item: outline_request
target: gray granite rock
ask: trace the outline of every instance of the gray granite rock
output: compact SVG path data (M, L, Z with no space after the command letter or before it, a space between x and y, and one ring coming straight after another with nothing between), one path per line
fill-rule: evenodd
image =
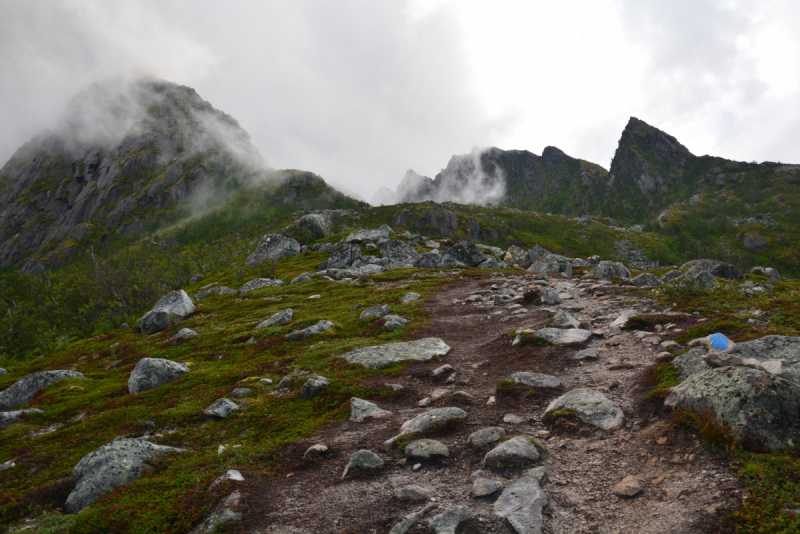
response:
M320 270L331 269L343 269L349 267L357 260L361 258L361 252L359 247L355 244L341 243L337 243L330 252L330 256L329 259L319 266Z
M362 422L369 418L382 418L389 417L392 415L389 411L381 409L374 403L353 397L350 399L351 409L350 420L356 422Z
M406 500L428 500L432 498L434 493L433 489L429 487L413 484L406 486L400 487L395 490L394 494L396 498Z
M190 371L189 367L181 363L159 358L142 358L137 363L129 378L128 385L128 392L134 394L149 390L163 385L179 378Z
M214 534L219 532L229 530L234 525L242 520L243 499L241 495L238 491L234 491L229 495L215 508L213 512L191 531L190 534Z
M154 444L145 440L118 438L111 442L102 446L81 459L72 471L72 477L76 484L75 488L69 495L65 504L65 510L70 513L77 513L90 505L105 494L122 485L131 483L141 477L149 467L147 462L160 457L169 452L179 452L183 449Z
M249 256L245 262L246 266L252 266L260 264L266 261L277 261L283 258L295 256L301 253L301 249L300 244L294 239L278 234L267 234L262 237L261 241L255 251Z
M410 322L409 320L399 316L395 315L386 315L384 318L385 322L383 326L385 330L393 331L406 325Z
M523 476L504 490L493 506L495 514L506 519L518 534L542 534L544 522L542 515L542 508L547 505L548 499L536 478Z
M680 267L681 270L688 270L696 272L709 272L712 276L727 279L743 279L744 276L739 269L732 265L718 260L706 259L691 260Z
M631 283L635 286L640 287L651 287L660 285L663 281L658 277L651 273L642 273L631 279Z
M539 453L535 445L528 439L521 436L516 436L503 442L487 453L484 458L484 466L489 469L501 469L514 468L532 464L539 460Z
M202 412L207 415L218 418L226 418L233 412L240 409L239 405L229 399L221 398L215 401Z
M220 484L226 481L244 481L245 479L239 471L231 469L224 474L217 478L209 487L207 491L213 491Z
M564 257L556 254L547 254L535 260L528 268L527 271L532 272L551 273L555 274L560 273L566 274L570 279L572 276L572 263Z
M719 283L711 273L707 271L701 271L696 273L688 274L684 277L689 280L695 286L707 289L711 289L719 286Z
M211 295L223 295L236 294L237 290L228 287L222 286L218 286L203 290L202 290L195 294L194 300L200 300L205 298Z
M187 328L183 328L178 331L174 339L181 341L190 339L194 338L198 336L197 332L191 329Z
M313 213L305 215L294 221L284 228L281 233L286 236L306 243L331 236L333 233L333 227L331 219L320 214Z
M171 325L187 319L196 309L186 292L182 290L170 292L163 296L149 312L136 321L143 333L148 334L154 334L162 331Z
M275 314L271 316L267 319L256 326L256 329L263 328L278 324L283 324L287 323L291 321L293 317L293 310L289 308Z
M304 272L291 280L289 284L290 285L291 285L312 280L312 276L311 273L305 272Z
M409 268L414 267L420 256L419 252L413 247L401 241L394 240L390 240L381 247L381 253L383 257L389 259L389 268L397 268L404 267Z
M589 272L591 275L601 279L609 279L618 278L626 280L630 280L631 276L629 271L621 262L604 261L600 261L598 265Z
M425 514L436 506L435 504L429 504L418 512L414 512L408 515L398 523L394 525L388 534L406 534L410 528L416 524Z
M406 421L402 424L398 435L384 442L382 446L383 449L390 449L397 439L403 435L429 432L440 428L444 426L457 423L467 418L467 414L464 410L454 407L445 407L431 410Z
M349 474L382 467L384 462L379 456L366 449L362 449L353 454L349 460L343 473L342 478L343 479Z
M683 277L683 273L678 270L672 270L665 274L661 279L663 283L671 283L677 281Z
M357 363L371 369L377 369L385 367L397 362L412 360L417 361L428 361L437 356L444 356L450 351L450 347L438 338L424 338L416 341L393 343L362 348L351 351L340 356L350 363Z
M751 269L750 274L760 274L768 277L771 282L776 282L781 281L781 276L777 270L771 267L762 267L758 266Z
M380 318L386 316L391 312L390 307L386 304L376 304L365 309L359 316L360 319Z
M565 311L558 311L553 318L552 325L556 326L574 328L579 328L581 323L572 316L572 315Z
M557 290L549 287L545 287L540 290L540 300L542 304L549 305L553 305L560 304L561 300Z
M247 396L251 394L252 390L251 388L241 387L237 387L231 392L230 396L234 398L242 398Z
M484 478L477 478L473 483L471 491L472 496L477 498L481 497L485 497L493 495L504 488L503 482L496 480Z
M85 376L79 372L66 370L55 370L51 371L41 371L27 375L13 383L10 387L0 392L0 411L8 411L24 405L34 398L37 392L61 380L72 378L76 378L85 379Z
M389 227L384 225L385 226L377 229L362 229L351 232L344 240L345 243L356 243L360 244L365 243L368 241L376 241L380 239L389 239L390 233Z
M314 251L318 253L330 253L334 249L336 244L328 242L330 243L318 243L313 246Z
M444 444L438 441L430 439L418 439L406 445L404 452L407 457L413 460L422 461L439 460L449 458L449 450Z
M556 377L549 375L539 373L525 372L519 372L512 374L508 379L519 384L523 384L532 387L556 388L561 386L560 381Z
M0 368L0 377L7 375L8 373L6 369Z
M329 380L327 378L320 376L314 376L306 380L306 381L299 391L299 396L303 398L311 399L316 397L322 393L330 384Z
M568 329L545 328L539 330L534 333L536 337L552 344L563 344L580 343L585 341L592 335L591 331L576 328Z
M328 451L328 447L323 444L316 444L309 447L304 453L303 457L309 459L313 459L318 457L322 455Z
M19 420L20 416L27 414L36 413L44 413L44 411L40 409L33 408L30 409L15 411L0 412L0 429Z
M434 517L428 523L430 529L436 534L457 534L461 526L466 522L475 516L468 506L460 505Z
M465 265L472 267L477 266L487 260L488 258L475 244L467 241L459 241L442 254L443 258L450 258Z
M488 428L481 429L471 434L468 438L469 443L477 447L482 447L498 441L505 436L505 430L501 427L486 427Z
M605 397L602 393L584 388L579 388L571 391L551 402L545 411L546 414L558 410L572 410L582 422L606 431L618 429L624 422L624 415L620 407Z
M407 292L401 299L401 303L404 304L408 304L412 302L414 302L420 299L421 298L420 294L413 292Z
M572 359L579 360L589 359L590 360L597 359L598 356L596 350L593 348L588 348L583 350L582 350L572 356Z
M321 320L317 323L304 329L294 331L286 335L286 339L292 341L300 341L305 340L314 335L319 334L335 326L332 322L325 320Z
M266 287L276 287L286 285L283 281L275 279L263 278L257 278L247 282L240 288L239 293L244 294L248 293L252 291Z

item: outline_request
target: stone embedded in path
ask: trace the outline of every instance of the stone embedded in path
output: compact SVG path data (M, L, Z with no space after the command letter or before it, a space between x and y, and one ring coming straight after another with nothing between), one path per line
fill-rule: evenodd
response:
M419 300L421 296L417 293L413 292L408 292L402 297L401 302L402 304L406 304Z
M560 387L561 385L560 381L554 376L544 374L527 372L519 372L512 374L508 379L519 384L523 384L532 387L544 387L551 388Z
M431 530L436 534L455 534L459 531L459 527L464 523L475 516L468 506L460 505L434 517L430 520L428 524Z
M271 316L267 319L256 326L256 329L265 328L277 324L284 324L291 321L293 316L293 309L286 309Z
M588 348L578 352L571 358L577 360L592 359L597 359L598 356L596 350L593 348Z
M304 453L303 457L309 459L313 459L318 457L322 455L328 451L328 447L323 444L316 444L309 447Z
M0 411L8 411L21 406L33 399L37 392L60 380L71 378L78 378L85 379L85 376L79 372L66 370L55 370L51 371L41 371L27 375L13 383L10 387L0 392Z
M432 374L436 377L441 376L454 370L454 368L449 364L444 364L433 371Z
M560 311L553 317L552 324L558 326L574 328L579 328L581 323L572 316L572 315L565 311Z
M469 435L468 440L473 446L482 447L498 441L505 436L505 430L501 427L489 427L477 431Z
M129 378L128 385L128 391L132 394L143 392L161 386L179 378L190 371L189 367L181 363L159 358L142 358L137 363Z
M558 293L558 292L555 288L545 287L540 290L540 300L542 304L549 305L554 305L562 303Z
M492 495L503 489L504 485L501 481L484 478L477 478L474 482L471 491L472 497L483 497Z
M309 377L299 391L299 396L303 398L310 399L314 398L321 394L330 384L329 380L327 378L320 376Z
M353 472L358 472L383 467L383 460L374 453L366 449L362 449L353 454L349 460L343 473L342 478L343 479L349 474Z
M612 493L620 497L634 497L643 491L639 482L635 477L629 475L616 484L612 490Z
M17 421L21 416L25 414L36 413L44 413L44 411L36 408L31 408L33 409L28 409L16 411L0 412L0 429L4 428L4 427Z
M582 422L607 431L619 428L624 423L624 414L620 408L601 393L590 389L578 388L569 392L550 403L545 411L546 415L556 410L571 410Z
M247 282L240 288L239 293L241 294L245 294L252 291L266 287L274 287L286 285L283 281L266 278L257 278Z
M389 417L392 415L389 411L381 409L375 404L368 401L353 397L350 399L351 409L350 420L356 422L362 422L368 418L382 418Z
M486 454L484 458L484 466L490 469L503 469L511 467L518 467L535 462L539 459L539 453L535 445L528 439L521 436L516 436L497 446Z
M617 327L621 328L625 326L630 318L637 315L639 313L635 310L631 309L621 310L618 317L609 325L610 328Z
M404 487L397 488L394 493L395 497L399 499L412 500L428 500L432 498L434 493L433 489L429 487L412 484Z
M294 341L305 340L314 335L319 334L335 326L332 322L325 320L320 320L319 322L304 329L294 331L286 335L286 340Z
M538 338L552 344L561 344L580 343L585 341L592 335L591 331L576 328L563 330L554 328L545 328L535 332L534 335Z
M412 419L406 421L401 425L400 434L384 442L383 448L390 448L398 437L408 434L427 432L441 428L447 425L454 424L467 418L467 414L464 410L454 407L447 407L435 409L417 416Z
M294 239L277 234L267 234L262 237L261 241L255 251L245 260L245 265L252 266L260 264L266 261L275 262L283 258L295 256L301 253L301 248L298 242Z
M394 526L388 534L404 534L425 515L425 514L436 506L435 504L429 504L421 510L417 512L414 512L408 515Z
M122 438L118 438L111 442L102 446L82 458L72 471L72 477L76 484L75 488L69 495L65 504L65 510L70 513L77 513L90 505L102 496L121 485L128 484L141 477L149 467L147 461L158 458L169 452L179 452L183 449L154 444L144 440Z
M136 322L144 334L154 334L162 331L171 325L182 321L188 318L196 309L189 296L182 290L169 292L160 299L153 308Z
M523 418L517 415L513 414L505 414L503 418L504 423L516 424L520 424L524 422Z
M438 441L430 439L421 439L412 442L406 446L404 452L407 457L413 460L424 461L436 460L449 458L449 450L444 444Z
M206 415L219 418L226 418L233 412L240 409L239 405L228 399L224 398L218 399L203 411Z
M416 341L392 343L357 349L339 356L350 363L360 364L370 369L377 369L389 366L394 363L411 360L418 361L428 361L437 356L444 356L452 349L439 338L423 338Z
M496 515L506 519L518 534L541 534L543 526L542 508L547 505L548 500L538 481L535 477L523 475L520 479L504 490L493 506Z
M390 313L390 309L388 305L384 304L377 304L367 308L359 314L359 319L380 318L385 316Z

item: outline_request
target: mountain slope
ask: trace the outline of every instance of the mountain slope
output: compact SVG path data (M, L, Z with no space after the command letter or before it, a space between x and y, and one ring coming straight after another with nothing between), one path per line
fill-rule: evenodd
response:
M51 131L43 132L21 147L0 171L0 268L14 267L26 272L37 271L110 234L129 235L143 230L150 223L163 218L178 204L192 196L199 204L219 201L220 192L265 175L266 164L236 120L213 107L190 88L164 81L146 78L129 79L116 78L93 85L72 99L58 125Z

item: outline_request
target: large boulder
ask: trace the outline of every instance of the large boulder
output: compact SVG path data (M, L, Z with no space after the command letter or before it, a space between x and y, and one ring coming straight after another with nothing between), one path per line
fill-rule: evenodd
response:
M515 436L497 446L486 454L484 458L484 466L490 469L503 469L528 465L536 462L539 458L539 453L535 445L527 438L520 436Z
M129 393L134 394L149 390L163 385L179 378L190 371L189 367L181 363L159 358L142 358L137 363L129 378L128 387Z
M404 242L395 240L390 240L381 247L381 253L383 257L389 259L389 268L410 267L414 267L420 256L416 249Z
M777 270L771 267L766 267L756 266L751 269L750 274L758 274L769 277L769 281L776 282L781 281L781 276Z
M425 338L408 342L392 343L357 349L339 356L350 363L360 364L370 369L377 369L387 367L397 362L408 361L429 361L437 356L444 356L450 351L450 347L439 338Z
M5 411L12 410L25 404L32 400L36 393L54 383L67 378L78 378L85 379L85 376L79 372L66 370L55 370L51 371L42 371L30 374L25 376L0 393L0 411Z
M551 402L545 411L547 415L555 416L554 412L563 414L572 413L582 422L603 430L609 431L621 427L624 421L624 415L620 407L608 399L600 392L583 388L579 388L571 391Z
M698 259L687 262L680 267L681 271L686 269L698 272L706 271L716 277L728 279L743 279L744 276L739 269L732 265L718 260L708 259Z
M604 261L600 261L598 265L589 272L591 275L601 279L607 279L620 278L628 281L631 277L629 270L620 262Z
M744 445L760 448L777 449L797 446L800 442L800 385L796 382L770 373L764 370L741 366L714 368L692 375L670 391L665 403L669 406L682 408L701 415L713 416L719 425L728 427L731 436Z
M239 294L245 294L252 291L266 287L274 287L286 285L283 281L274 279L264 278L256 278L245 283L239 290Z
M465 265L472 267L476 266L487 260L487 256L474 244L467 241L460 241L446 251L443 255L444 258L450 258Z
M663 281L658 277L651 273L642 273L631 279L631 283L635 286L640 287L651 287L660 285Z
M301 248L299 243L294 239L278 234L266 234L262 239L255 251L249 256L245 262L246 266L252 266L260 264L266 261L274 262L283 258L295 256L301 253Z
M518 266L523 267L529 265L531 261L528 256L528 252L516 245L511 245L504 256L503 261L507 264L513 266Z
M346 243L337 243L331 251L329 259L319 265L319 270L334 269L344 269L351 266L354 262L362 257L360 249L357 245Z
M551 252L537 244L527 252L528 259L527 263L533 263L545 256L552 253Z
M709 353L709 349L705 346L693 348L685 353L677 356L672 360L672 365L677 371L678 379L683 381L692 376L708 370L711 368L706 362L703 356Z
M466 265L451 257L432 252L425 252L418 258L415 264L416 267L426 269L436 269L460 267L464 267Z
M333 232L331 221L319 214L307 214L292 222L282 230L282 234L299 242L306 243L332 236Z
M800 377L800 337L795 337L776 335L770 335L761 338L737 344L736 354L743 358L753 358L763 362L769 360L782 360L786 368L787 378L796 377Z
M719 283L710 271L702 271L690 270L685 274L684 279L689 283L694 286L706 289L711 289L719 286Z
M171 325L187 319L196 309L190 297L182 290L178 290L169 292L160 299L153 308L136 322L144 334L154 334L162 331Z
M391 230L386 224L377 229L364 229L351 232L343 241L347 243L364 243L368 241L376 241L382 239L389 239Z
M547 254L534 261L527 269L528 272L555 273L563 273L572 278L572 265L568 259L560 255L554 254Z
M149 468L148 461L156 459L169 452L181 452L181 449L151 443L145 440L118 438L110 443L102 446L81 459L73 469L72 477L76 484L75 488L69 495L65 504L66 512L77 513L90 505L107 493L122 485L128 484L140 478Z

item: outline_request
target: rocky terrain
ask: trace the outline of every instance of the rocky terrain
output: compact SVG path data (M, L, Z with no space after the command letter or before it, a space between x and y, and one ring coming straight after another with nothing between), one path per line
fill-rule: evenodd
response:
M253 278L233 289L231 273L199 278L185 288L166 293L132 330L126 325L106 336L74 341L35 361L13 363L1 378L3 519L11 531L57 532L148 531L156 525L164 532L230 531L275 533L570 532L713 532L763 496L736 472L735 443L777 460L800 439L800 428L792 424L800 410L800 337L779 335L760 309L735 329L712 313L677 309L687 296L740 295L743 302L774 307L793 286L771 268L758 268L747 276L734 266L715 260L696 260L677 268L643 272L598 257L568 258L540 247L502 249L403 232L386 226L346 230L306 246L282 234L265 234L239 265L277 264L274 278ZM702 335L720 327L739 343L738 356L715 357ZM345 216L321 211L317 217L301 216L285 228L323 231L328 218ZM796 493L774 511L786 526L795 524Z

